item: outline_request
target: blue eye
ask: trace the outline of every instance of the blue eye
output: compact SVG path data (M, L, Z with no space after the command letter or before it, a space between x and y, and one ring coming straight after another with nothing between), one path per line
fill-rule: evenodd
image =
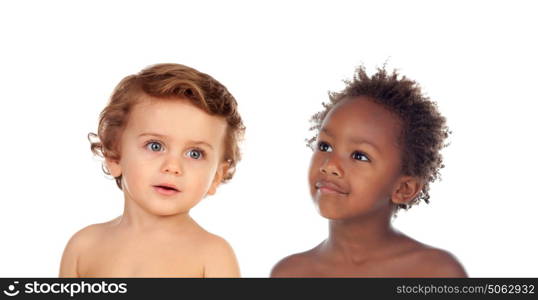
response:
M352 158L361 161L370 161L368 157L363 153L359 151L356 151L351 154Z
M163 147L161 143L153 141L146 143L146 148L151 151L156 152L158 152L163 151Z
M203 156L203 151L196 149L192 149L187 152L187 156L189 156L191 158L198 160L202 158Z
M326 152L331 152L332 150L331 146L328 143L321 141L319 142L318 143L318 147L317 147L319 151Z

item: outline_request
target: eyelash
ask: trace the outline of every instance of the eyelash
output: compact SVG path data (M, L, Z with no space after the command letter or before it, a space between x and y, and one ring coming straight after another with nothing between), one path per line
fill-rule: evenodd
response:
M367 155L363 152L359 151L355 151L351 154L351 158L355 160L362 161L370 162L368 155ZM317 144L317 150L318 150L322 152L332 152L332 149L331 145L326 142L322 141L319 141ZM329 151L323 150L322 147L323 147L326 146L330 148L331 150ZM357 155L361 157L363 157L366 159L357 159L356 157Z
M352 158L359 161L365 161L369 162L370 160L366 154L360 151L356 151L351 154L351 156ZM365 158L366 159L358 159L354 156L359 155Z
M191 152L196 151L200 153L200 157L199 158L195 158L191 156L189 156L189 157L193 159L198 160L205 158L205 152L201 149L198 148L194 148L190 150L187 152L187 156L189 152L190 153L193 153Z
M144 146L146 149L152 152L159 152L163 151L164 146L163 146L161 142L152 140L151 140L147 142L146 142ZM152 149L151 150L151 145L158 145L162 148L160 150L156 151Z
M144 148L151 152L160 152L164 151L164 146L162 142L153 140L149 140L151 141L146 142L144 146ZM188 157L197 160L204 159L206 154L205 151L199 148L192 148L185 153ZM188 154L195 152L193 151L199 152L200 154L199 158L195 158ZM160 150L155 151L150 147L153 145L158 145L161 147Z

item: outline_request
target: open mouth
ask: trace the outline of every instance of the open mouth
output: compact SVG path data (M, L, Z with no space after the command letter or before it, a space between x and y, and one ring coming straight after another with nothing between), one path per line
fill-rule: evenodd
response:
M160 185L159 185L155 186L155 187L169 191L179 191L176 188L168 186Z
M175 186L169 185L156 185L152 187L156 190L154 191L158 192L160 194L168 196L173 195L174 195L180 192Z

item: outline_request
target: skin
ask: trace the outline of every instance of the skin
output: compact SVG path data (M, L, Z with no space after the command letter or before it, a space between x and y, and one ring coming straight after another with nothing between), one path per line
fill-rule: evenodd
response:
M401 173L401 150L398 143L401 126L400 119L382 106L363 96L342 100L331 110L323 121L309 170L309 178L310 192L320 214L329 220L329 237L311 250L286 257L276 264L271 272L271 277L466 277L466 273L460 263L449 252L426 245L412 239L394 229L391 224L391 219L397 204L408 203L419 193L423 185L421 180Z
M121 216L108 222L89 226L76 233L67 244L61 262L60 277L239 277L238 264L233 250L225 240L204 230L189 215L189 211L207 195L213 195L221 181L227 165L223 160L225 131L227 126L224 118L210 115L183 99L157 99L144 96L141 102L133 107L126 126L121 135L119 161L106 160L107 167L113 177L122 176L122 185L124 196L124 211ZM162 185L174 186L177 191L167 191Z

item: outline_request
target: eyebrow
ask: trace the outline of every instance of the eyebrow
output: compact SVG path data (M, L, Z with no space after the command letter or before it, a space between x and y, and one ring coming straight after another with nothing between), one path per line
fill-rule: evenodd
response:
M151 136L157 137L162 139L166 139L167 137L168 136L156 133L143 133L138 136L138 137ZM187 143L197 145L204 145L213 150L214 149L212 145L204 141L190 141Z
M354 144L365 144L369 145L377 151L381 153L380 148L373 143L367 140L351 138L349 141ZM329 137L334 138L334 134L331 133L327 128L323 127L320 131L324 133L329 136Z

